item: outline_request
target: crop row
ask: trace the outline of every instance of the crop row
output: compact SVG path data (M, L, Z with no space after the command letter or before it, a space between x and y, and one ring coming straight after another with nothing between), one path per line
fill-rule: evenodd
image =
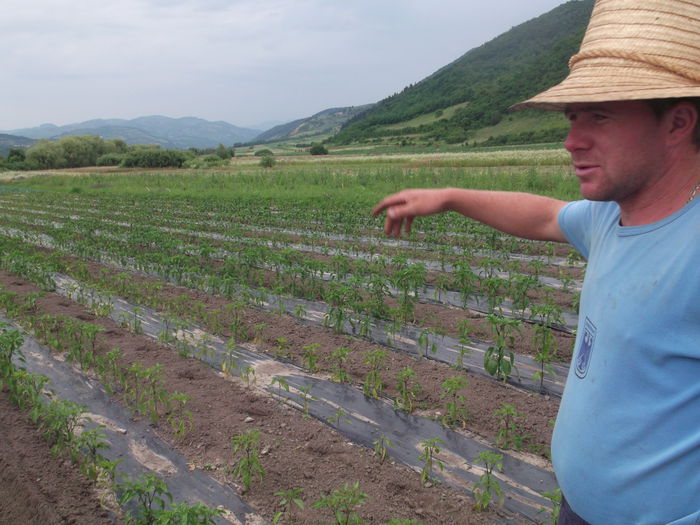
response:
M77 362L85 362L84 354L89 353L94 345L94 335L95 331L84 324L72 324L60 318L58 323L40 316L33 322L53 329L48 331L54 333L60 327L60 335L53 335L55 341L62 340L82 341L83 350L76 354L83 357L77 358ZM489 475L482 478L483 483L475 487L476 492L488 506L491 497L496 498L492 501L498 501L500 486L496 481L497 477L491 478L494 473L492 469L497 467L503 459L494 455L490 456L485 455L479 459L484 462ZM439 455L443 441L426 439L424 445L422 475L432 479L433 473L432 469L442 465L443 461ZM13 294L5 293L3 301L13 313L34 314L38 297L26 294L19 303ZM459 416L462 396L459 392L459 384L447 385L454 390L452 398L447 401L447 407L451 403L455 410L446 410L446 418L451 415ZM103 363L95 365L105 374L105 383L112 383L114 387L119 387L120 382L113 382L116 375L109 371L112 366ZM136 367L132 365L128 370L122 371L123 375L139 376L138 369L151 371L151 376L158 376L153 367ZM335 414L327 415L327 419L335 419L338 426L343 425L347 426L345 415L337 410ZM138 324L135 317L131 320L123 320L131 325L132 329L139 331ZM147 392L154 382L146 380L140 391ZM507 426L501 439L514 439L514 433L509 433ZM127 380L123 384L123 390L134 389L131 382ZM382 452L382 444L387 447L388 443L378 440L378 453ZM277 386L279 397L284 383L278 379ZM517 416L515 412L503 413L504 418ZM138 399L140 395L135 395L129 399ZM105 359L109 360L109 353L105 353ZM275 385L275 377L270 384ZM88 360L88 362L99 362L96 360ZM335 372L340 373L342 367ZM510 421L515 424L514 418ZM297 391L303 391L300 387ZM99 305L94 307L99 309Z
M355 334L367 336L372 326L376 326L379 319L387 319L387 331L396 332L400 323L409 320L421 295L418 291L425 283L418 283L415 279L424 277L424 268L420 274L412 270L419 266L411 267L397 260L396 264L404 264L404 269L395 273L402 279L395 281L401 288L395 308L390 308L386 302L387 284L381 277L369 282L369 288L354 278L328 281L314 279L312 274L299 274L283 271L277 274L266 288L274 291L277 295L286 293L298 297L324 300L327 304L324 323L341 333L349 322ZM139 268L181 283L219 293L231 298L259 305L270 293L261 291L260 285L264 283L264 276L251 264L242 263L234 259L221 268L224 272L203 273L201 268L181 267L182 259L178 257L169 260L160 257L161 263L144 263L142 256ZM539 346L533 353L542 365L539 374L541 381L546 370L552 374L551 364L554 358L553 348L554 338L550 333L555 325L561 324L561 309L551 302L540 305L526 305L539 322L534 325L535 332L545 334L535 339ZM513 357L503 360L507 354L505 346L510 336L507 332L512 332L515 324L493 313L484 320L491 326L490 330L496 340L496 359L493 374L507 378L513 363ZM468 322L460 322L457 328L462 343L470 343ZM22 246L7 240L5 260L20 257L21 250L12 251L11 246ZM429 334L438 332L423 328L421 345L426 346ZM59 266L47 267L45 271L66 271L65 267ZM299 317L304 317L304 307L297 306L294 313ZM500 303L492 303L491 312L501 308ZM437 298L439 294L432 293L433 298ZM489 362L486 354L483 362ZM170 264L174 260L177 266Z
M332 239L376 244L376 248L381 248L381 226L378 220L358 211L355 206L309 207L291 205L287 208L261 206L254 202L214 203L209 202L154 199L140 197L125 205L123 199L98 199L72 198L68 204L58 205L50 194L30 193L4 195L0 201L5 210L18 209L25 213L41 214L59 219L81 222L85 230L99 228L103 222L111 220L129 225L137 230L146 225L163 228L174 228L199 234L215 233L231 237L257 235L263 235L272 241L289 242L288 235L307 238L307 244L314 245L322 239ZM426 218L422 228L407 236L406 247L413 241L419 240L430 249L440 251L443 247L508 252L539 253L552 257L553 245L524 241L500 234L493 229L472 221L455 219L451 214Z
M404 290L396 296L405 298L408 285L415 290L427 281L428 267L435 268L433 262L409 259L406 255L376 256L373 243L364 245L366 252L360 252L360 246L355 246L355 254L331 253L326 245L323 250L324 255L300 255L299 250L306 249L313 252L313 247L294 244L274 243L279 249L266 248L265 243L258 238L232 238L221 235L220 240L214 241L203 233L178 233L135 222L118 223L108 220L83 221L78 217L68 222L58 223L51 221L28 222L29 213L26 208L18 208L14 222L7 220L7 226L50 233L54 240L54 245L61 246L79 255L95 257L100 251L116 257L133 257L136 261L155 262L170 259L169 263L186 267L189 271L198 266L209 267L224 264L223 272L245 273L242 278L251 279L255 270L272 268L286 279L291 276L294 283L307 278L346 279L350 275L373 281L376 289L382 276L385 282L381 287L386 290L388 284L396 284ZM450 287L465 299L477 292L488 296L489 310L493 310L499 295L510 295L519 309L524 311L529 301L528 296L545 279L539 276L548 267L540 259L532 259L525 268L521 262L502 257L508 252L491 251L492 256L476 258L468 250L454 256L454 247L449 247L453 254L450 259L440 256L439 268L450 273L438 272L432 277L434 288L432 295L436 297ZM561 280L549 279L546 284L565 290L577 288L576 280L560 271ZM405 309L410 309L409 303L404 301ZM527 269L532 275L522 274ZM260 280L259 273L252 278Z

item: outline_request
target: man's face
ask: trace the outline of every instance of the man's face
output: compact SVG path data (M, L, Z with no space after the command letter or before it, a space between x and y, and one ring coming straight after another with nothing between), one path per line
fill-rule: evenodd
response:
M565 113L570 122L570 131L564 145L571 156L576 175L579 179L581 194L586 199L600 201L630 202L645 192L652 191L663 175L664 155L662 125L649 106L643 101L612 102L572 104L566 107Z

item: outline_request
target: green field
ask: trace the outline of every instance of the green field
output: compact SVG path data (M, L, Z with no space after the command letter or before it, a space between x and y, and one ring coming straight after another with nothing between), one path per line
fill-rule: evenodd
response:
M384 195L409 187L457 187L532 192L567 200L578 198L578 184L562 148L493 150L451 153L381 155L277 156L274 167L261 167L259 157L235 157L229 165L206 169L146 169L105 168L3 173L0 192L0 313L74 367L75 374L88 374L105 385L115 400L158 431L169 446L181 448L193 465L240 494L266 520L274 519L281 490L300 487L308 504L298 523L324 522L323 491L357 482L367 499L366 523L389 523L394 518L446 525L471 518L492 524L496 510L514 523L529 523L556 508L556 481L548 462L551 430L570 359L583 263L569 246L515 239L453 213L417 219L411 234L398 241L384 237L382 217L371 217L371 210ZM267 453L261 460L264 469L251 479L234 475L230 445L255 428ZM484 462L497 462L506 457L507 466L486 495L474 476ZM404 488L394 496L382 480L411 480L411 498L430 498L417 513L406 506ZM429 452L450 471L445 477L426 460L426 447L447 443ZM0 380L15 385L25 372L5 366ZM338 443L337 432L344 447L342 468L332 454L317 454ZM377 438L373 456L357 434ZM298 474L321 457L329 466ZM388 454L395 462L377 464L378 454ZM367 461L384 472L378 477ZM240 491L240 481L253 485ZM382 415L363 415L365 409Z

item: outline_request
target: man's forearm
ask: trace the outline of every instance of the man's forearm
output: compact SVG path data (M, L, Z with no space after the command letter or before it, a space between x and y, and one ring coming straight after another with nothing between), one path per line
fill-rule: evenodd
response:
M567 242L558 225L558 213L567 202L533 194L512 192L470 190L455 188L446 188L446 209L452 210L478 221L489 225L506 233L530 239Z
M403 229L407 232L411 230L413 219L418 216L425 216L446 211L454 211L513 235L538 240L566 241L558 225L558 212L567 203L558 200L527 193L473 190L454 188L442 189L415 189L405 190L389 196L382 200L373 211L375 215L386 210L385 233L398 237Z

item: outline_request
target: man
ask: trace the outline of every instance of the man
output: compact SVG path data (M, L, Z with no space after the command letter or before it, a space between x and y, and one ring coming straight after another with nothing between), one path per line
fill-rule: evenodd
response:
M512 234L531 239L571 242L588 261L575 350L552 439L552 462L564 497L559 524L700 524L700 296L700 198L695 198L700 191L700 2L677 0L597 0L579 53L570 59L570 75L560 84L516 106L563 110L571 123L566 143L584 200L569 203L530 194L454 189L406 190L383 199L372 213L386 212L385 233L398 237L402 229L410 230L414 217L452 210Z

